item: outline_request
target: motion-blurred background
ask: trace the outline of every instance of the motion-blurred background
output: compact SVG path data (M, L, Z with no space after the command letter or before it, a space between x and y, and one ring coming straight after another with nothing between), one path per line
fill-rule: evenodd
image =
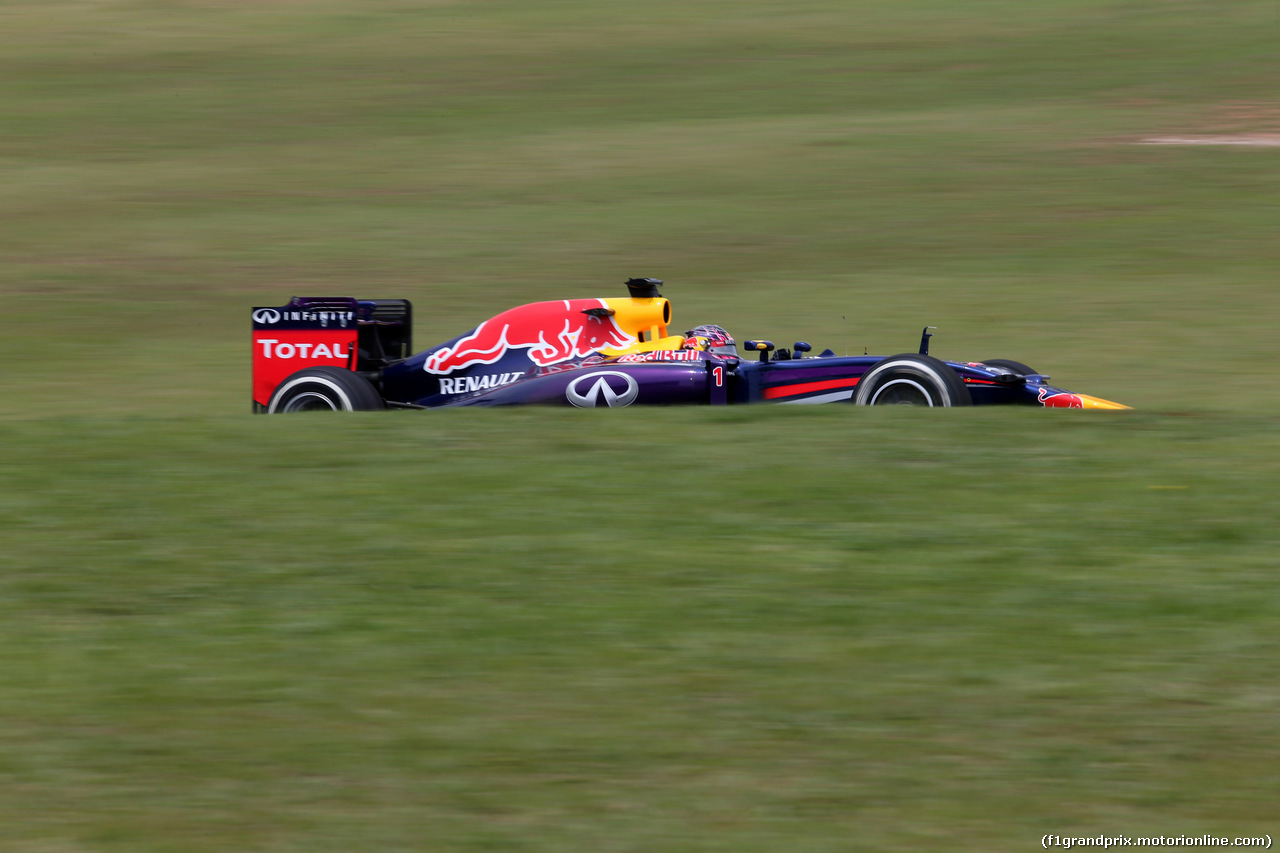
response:
M320 0L10 1L0 4L0 291L3 295L0 516L0 847L10 851L641 850L1029 849L1044 834L1274 834L1278 750L1277 317L1280 312L1280 9L1273 0L1052 0L1048 2ZM665 278L677 329L715 321L737 335L887 354L914 350L922 325L939 325L935 355L1024 360L1069 388L1135 406L1131 417L1031 411L702 410L446 412L276 419L249 416L249 308L305 294L412 298L419 347L442 341L517 303L560 297L619 296L628 276Z

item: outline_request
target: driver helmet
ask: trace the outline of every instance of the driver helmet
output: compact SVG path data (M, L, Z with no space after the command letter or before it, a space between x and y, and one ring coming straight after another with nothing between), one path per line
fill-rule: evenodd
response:
M704 351L717 355L737 355L736 345L734 340L725 329L716 325L700 325L684 333L685 341L682 348Z

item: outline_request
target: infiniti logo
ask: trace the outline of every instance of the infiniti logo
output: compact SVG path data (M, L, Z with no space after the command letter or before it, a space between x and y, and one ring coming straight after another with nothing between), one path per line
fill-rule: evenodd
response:
M265 308L261 308L254 311L252 316L254 323L265 324L274 324L279 322L281 318L281 312L275 309Z
M634 402L638 395L638 384L629 374L613 371L601 371L579 377L571 382L566 390L566 397L572 405L582 408L593 408L599 406L602 398L606 407L625 407ZM617 390L618 380L626 384L622 391Z

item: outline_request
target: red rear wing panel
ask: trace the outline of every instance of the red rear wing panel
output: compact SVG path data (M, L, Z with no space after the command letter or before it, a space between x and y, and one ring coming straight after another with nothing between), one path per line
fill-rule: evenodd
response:
M281 382L294 372L306 368L326 365L355 370L358 347L358 328L354 311L300 311L293 307L275 308L253 308L252 360L253 372L253 401L262 406L268 405L271 395Z

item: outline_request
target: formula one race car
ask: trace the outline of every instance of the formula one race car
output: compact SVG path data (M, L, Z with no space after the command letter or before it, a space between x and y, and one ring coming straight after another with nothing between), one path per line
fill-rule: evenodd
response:
M253 411L279 413L319 410L425 409L452 406L484 406L540 403L592 408L652 404L822 403L850 401L858 405L911 405L936 407L1005 404L1121 410L1129 407L1047 385L1048 377L1017 361L952 362L929 356L930 326L923 330L919 352L888 356L837 356L829 349L813 357L809 343L796 342L789 351L766 340L747 340L742 345L759 360L745 361L731 336L718 326L698 326L681 335L670 335L671 305L659 292L660 280L629 279L629 297L561 300L523 305L498 314L463 335L416 354L412 353L412 309L409 301L295 297L285 307L253 307Z

